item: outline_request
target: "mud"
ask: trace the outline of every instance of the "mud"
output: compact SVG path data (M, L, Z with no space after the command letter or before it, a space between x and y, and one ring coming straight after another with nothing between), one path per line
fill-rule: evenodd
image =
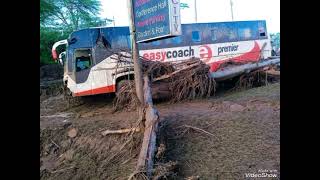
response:
M161 142L165 142L165 149L160 159L157 160L157 164L172 162L176 165L173 172L166 172L169 179L182 179L199 176L200 179L245 179L245 173L258 173L260 169L276 170L279 179L280 175L280 82L261 87L218 95L212 98L199 100L187 101L174 104L163 102L155 104L160 113L162 128L161 132L163 136ZM62 95L53 95L40 100L40 179L126 179L134 170L141 143L142 133L135 133L132 138L125 134L119 135L102 136L101 132L108 129L112 130L133 127L137 120L137 112L112 112L112 97L96 98L85 104L68 109ZM189 128L185 128L184 125L200 128L214 135L213 136ZM74 128L77 132L74 138L69 137L68 132Z
M181 179L192 176L198 176L202 179L246 179L245 173L258 173L262 170L276 171L277 178L272 179L280 179L280 88L280 84L273 84L268 86L256 88L241 92L230 94L225 96L204 101L195 101L187 103L176 104L174 107L160 105L160 109L162 120L166 124L163 131L166 137L166 161L177 161L179 164L179 169L174 179ZM213 136L197 131L183 127L185 125L202 129L214 135ZM235 110L234 106L242 107Z
M101 135L102 131L108 129L116 129L127 128L135 124L136 120L136 116L135 112L130 113L112 114L110 102L99 102L83 105L66 110L62 95L54 97L51 97L41 102L40 123L40 179L47 179L126 179L133 170L140 147L141 134L136 134L130 139L125 135L111 135L105 137ZM73 128L77 131L76 136L72 138L68 136L68 132ZM123 143L127 145L121 150Z

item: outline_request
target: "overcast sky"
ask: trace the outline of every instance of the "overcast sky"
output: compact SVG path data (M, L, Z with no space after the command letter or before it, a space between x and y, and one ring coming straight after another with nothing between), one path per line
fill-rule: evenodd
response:
M233 0L234 21L247 20L267 20L267 28L270 33L280 32L280 0ZM231 21L231 17L230 0L196 0L197 4L197 16L198 22L212 22ZM128 17L127 0L101 0L102 5L102 9L101 16L104 18L108 18L112 19L114 15L114 17L116 26L129 26ZM180 0L181 3L187 3L191 8L181 9L181 19L182 23L195 23L195 11L194 4L195 0Z

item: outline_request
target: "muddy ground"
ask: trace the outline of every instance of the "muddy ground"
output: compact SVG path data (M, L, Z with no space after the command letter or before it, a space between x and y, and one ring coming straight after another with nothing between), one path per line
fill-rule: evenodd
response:
M161 135L158 140L165 143L165 153L157 162L167 162L171 161L179 163L176 169L168 179L184 179L191 176L198 176L202 179L245 179L245 173L259 173L259 170L275 170L279 179L280 174L280 82L266 86L234 92L218 94L217 96L207 99L189 101L175 104L171 104L164 102L156 104L161 116ZM112 112L112 98L103 96L92 98L85 104L68 109L62 95L47 97L40 100L40 166L40 179L127 179L134 169L141 144L142 134L138 132L132 136L122 135L101 136L101 131L108 129L115 129L128 128L134 126L137 120L137 112Z

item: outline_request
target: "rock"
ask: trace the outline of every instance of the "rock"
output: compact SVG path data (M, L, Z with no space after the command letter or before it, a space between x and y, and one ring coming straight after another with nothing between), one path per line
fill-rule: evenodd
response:
M235 112L243 111L245 108L244 106L237 104L232 104L230 107L230 111Z
M68 135L71 139L72 138L76 137L77 133L77 130L74 128L72 128L72 129L68 131Z

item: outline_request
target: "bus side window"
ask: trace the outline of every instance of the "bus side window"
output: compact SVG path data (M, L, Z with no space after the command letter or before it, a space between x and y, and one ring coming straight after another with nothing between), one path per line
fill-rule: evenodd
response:
M212 41L216 41L217 40L216 33L216 29L212 29L214 30L211 30L211 39Z
M248 40L252 38L251 29L249 28L240 28L239 30L239 34L240 40Z
M237 40L238 39L236 30L232 29L230 29L229 34L229 40L234 41L232 40Z
M200 42L201 40L200 32L198 31L192 31L192 41L195 42Z
M260 28L259 29L259 36L262 37L266 37L265 29L262 27Z

